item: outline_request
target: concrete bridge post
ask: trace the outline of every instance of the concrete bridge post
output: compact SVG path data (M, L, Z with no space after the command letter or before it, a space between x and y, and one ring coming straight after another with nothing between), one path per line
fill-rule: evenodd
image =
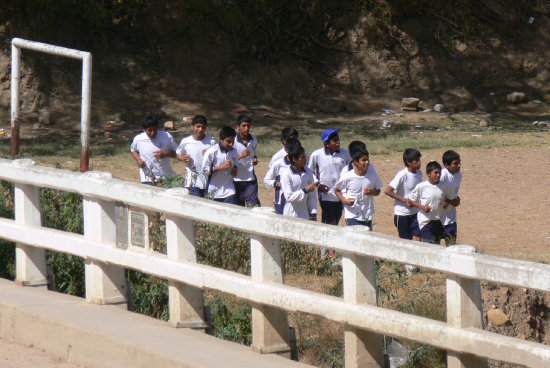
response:
M93 259L86 259L85 270L86 301L98 304L119 304L127 306L127 287L124 269L120 267L103 263ZM115 248L116 240L115 202L101 200L86 196L83 200L84 230L84 237L90 240L112 243ZM112 174L104 172L97 172L91 171L84 174L90 177L99 179L112 178Z
M36 287L47 288L48 283L47 278L47 272L46 253L45 249L39 248L17 243L16 246L16 283L23 286L32 286ZM31 185L16 183L14 186L14 197L15 221L20 224L41 226L40 195L39 187ZM28 166L36 163L29 159L19 159L14 161L15 164Z
M291 353L288 317L287 312L277 308L254 303L252 307L252 331L253 335L252 344L252 350L264 354L276 354L287 358L291 358ZM265 236L251 235L251 276L253 280L265 282L283 283L283 275L281 251L279 239L271 238ZM265 207L259 207L252 210L273 213L273 209Z
M377 292L375 263L373 258L352 254L342 255L343 279L343 293L344 301L355 304L364 304L377 305ZM344 334L345 352L345 368L372 367L384 367L383 335L347 326L346 325ZM361 226L355 226L343 228L347 231L363 232L368 233L368 228Z
M448 273L446 285L447 291L447 322L450 326L462 328L474 328L483 329L483 315L480 280L476 280L463 278ZM488 366L487 359L470 354L448 351L447 356L447 368L485 368ZM461 254L467 254L476 253L475 247L466 245L455 245L447 248L446 251Z
M202 289L194 287L181 283L169 281L169 321L173 326L196 329L202 329L206 332L206 327ZM167 255L169 259L191 262L196 262L196 248L193 221L179 217L168 215L166 221ZM177 195L187 195L189 190L182 188L167 189L171 193Z

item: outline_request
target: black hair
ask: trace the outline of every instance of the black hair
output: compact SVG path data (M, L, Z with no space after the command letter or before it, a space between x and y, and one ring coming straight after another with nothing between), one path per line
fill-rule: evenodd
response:
M301 142L296 138L292 137L288 139L287 138L285 145L287 152L289 152L298 147L301 147Z
M330 134L326 141L322 142L326 145L337 136L339 136L338 131L336 130Z
M299 135L297 130L293 127L287 127L281 130L281 142L283 142L287 140L291 137L296 137L297 139Z
M353 152L360 149L365 149L366 151L366 145L364 142L360 141L352 141L348 146L348 150L351 156L353 156Z
M242 114L238 116L237 121L237 125L239 125L239 126L244 122L252 123L252 122L251 118L247 115L246 114Z
M428 174L432 172L432 171L436 169L440 169L441 171L441 165L436 161L430 161L426 166L426 173Z
M192 120L192 124L193 126L200 123L200 124L204 124L207 125L207 119L205 116L201 115L196 115Z
M368 159L369 153L366 149L356 149L351 156L353 161L359 160L364 156L366 155Z
M303 147L301 146L297 147L293 147L293 149L288 151L288 157L291 163L293 164L295 159L298 159L305 151Z
M230 126L223 126L220 131L219 136L220 139L223 140L229 137L234 137L236 136L236 132L234 128Z
M447 150L449 151L444 152L442 159L444 165L451 165L454 160L460 159L460 155L456 152L452 150Z
M159 124L158 119L155 117L151 115L147 115L142 118L142 126L144 130L152 126L158 126Z
M408 162L412 161L416 159L420 159L421 158L421 154L419 150L411 148L408 148L404 151L403 156L403 161L406 167L409 167Z

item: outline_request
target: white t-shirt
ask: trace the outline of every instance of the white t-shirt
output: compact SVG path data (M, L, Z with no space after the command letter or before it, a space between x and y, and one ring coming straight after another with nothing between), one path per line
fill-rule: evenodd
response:
M281 183L283 192L286 200L283 211L284 215L292 216L307 219L309 219L311 215L317 213L317 196L314 190L306 194L303 190L305 187L315 181L313 173L308 167L304 167L303 171L301 172L296 171L293 167L290 167L281 174Z
M351 162L351 157L347 149L340 149L332 153L331 153L325 148L320 148L313 152L309 159L308 167L315 173L316 173L320 183L329 187L329 191L326 193L321 193L320 199L323 201L330 201L337 202L339 201L334 192L334 187L339 180L342 169Z
M287 155L287 153L284 148L284 145L282 148L273 155L270 161L269 166L270 167L277 161L281 159Z
M418 211L417 216L420 229L421 229L432 220L441 220L444 211L441 202L444 202L447 197L446 188L441 183L433 185L429 181L425 181L418 184L408 197L409 198L423 205L427 205L431 207L431 211L427 213L421 210Z
M408 168L406 167L398 172L389 184L393 188L394 188L397 195L407 198L414 189L422 180L422 173L419 169L414 173L409 172ZM405 203L401 201L396 199L394 203L394 215L406 216L413 215L418 212L418 208L414 207L408 207Z
M273 163L269 168L264 178L264 184L269 187L275 187L275 197L273 202L280 205L283 193L280 187L276 187L277 183L281 182L281 177L283 172L287 170L290 166L290 162L288 161L287 156L283 156L283 157Z
M196 187L200 189L205 189L207 179L202 170L202 164L205 151L217 143L213 137L207 135L201 140L194 139L192 135L190 135L182 139L176 150L176 154L184 156L189 154L191 159L190 163L186 163L186 183L187 187Z
M359 221L363 221L372 220L374 213L375 213L373 195L364 195L364 189L368 187L374 190L379 190L383 185L382 181L375 171L370 172L370 164L366 174L360 176L356 174L354 170L349 171L342 176L335 186L335 188L339 189L345 198L352 198L356 200L352 206L344 204L344 215L346 219L355 219Z
M203 171L206 176L211 176L207 190L207 194L214 193L213 198L225 198L235 194L235 191L233 183L233 177L230 173L233 167L237 168L237 151L233 148L227 152L219 143L211 147L205 152L203 160ZM232 164L230 168L213 172L214 167L221 165L228 160L230 160Z
M252 162L253 158L257 157L257 138L251 135L246 145L245 145L242 139L238 133L235 139L235 145L234 147L239 155L248 148L250 151L249 155L246 157L238 159L238 168L236 178L235 176L234 181L252 181L256 179L254 172L254 166Z
M160 150L171 152L176 150L177 145L171 134L165 131L159 130L155 138L151 140L144 131L133 138L130 149L131 152L138 152L140 157L146 163L146 168L140 168L140 178L141 182L152 182L152 174L157 178L166 175L176 175L176 173L171 166L169 157L158 159L154 157L154 152Z
M443 168L441 173L440 182L442 185L447 186L449 191L453 196L447 199L452 199L457 198L462 178L462 174L460 171L454 174L450 173L447 168ZM445 211L442 220L443 225L448 225L457 222L457 216L456 207L449 204L449 205Z

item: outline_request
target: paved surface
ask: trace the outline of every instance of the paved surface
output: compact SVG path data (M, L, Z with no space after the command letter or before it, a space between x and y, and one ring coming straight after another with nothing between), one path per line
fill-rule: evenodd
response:
M36 288L16 286L13 282L0 279L0 337L0 341L11 354L5 356L0 349L0 368L10 367L62 367L117 368L121 367L144 368L158 367L169 368L217 368L221 366L225 368L300 368L309 366L273 355L253 353L249 347L221 340L197 331L171 327L168 323L127 311L120 307L87 303L84 299ZM36 353L47 361L34 361Z
M83 366L71 363L60 361L42 350L30 346L26 346L6 339L0 338L0 367L3 368L84 368Z

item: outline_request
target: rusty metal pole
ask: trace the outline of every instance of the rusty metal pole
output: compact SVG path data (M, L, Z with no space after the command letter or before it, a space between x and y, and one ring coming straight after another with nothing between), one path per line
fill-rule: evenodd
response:
M11 52L12 50L11 79L11 155L14 157L18 155L20 143L19 126L20 107L19 102L20 72L20 49L12 42Z
M81 115L81 149L80 172L84 172L88 170L89 162L89 148L90 130L91 98L92 82L91 78L92 72L92 57L91 53L85 53L82 66L82 92Z

